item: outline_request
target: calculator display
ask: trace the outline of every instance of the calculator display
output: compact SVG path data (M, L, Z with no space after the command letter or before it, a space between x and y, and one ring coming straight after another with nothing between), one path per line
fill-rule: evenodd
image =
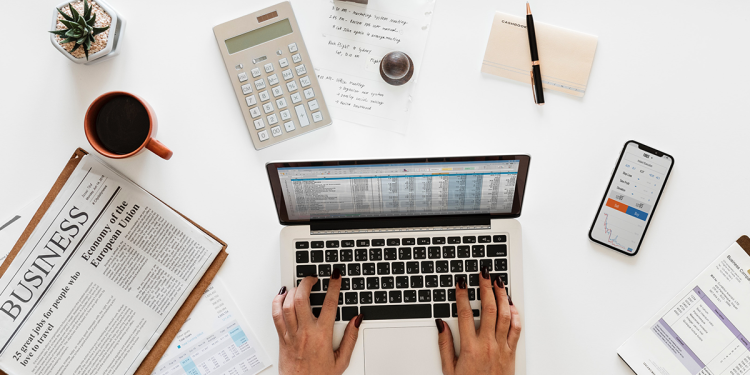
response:
M238 52L292 33L293 31L288 18L283 20L231 38L224 41L225 43L229 54L233 54Z

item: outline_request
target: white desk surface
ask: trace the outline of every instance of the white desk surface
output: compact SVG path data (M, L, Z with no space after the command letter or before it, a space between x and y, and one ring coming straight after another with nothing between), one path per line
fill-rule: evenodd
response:
M545 107L534 106L530 86L482 75L480 67L495 10L524 14L524 1L438 1L416 92L407 136L342 122L259 152L253 149L212 32L213 26L273 4L272 0L159 1L109 0L128 21L120 57L94 66L75 65L51 47L47 31L56 1L5 1L0 35L7 35L0 61L0 217L47 191L76 146L92 151L85 138L82 123L87 104L104 92L121 89L139 94L153 105L160 121L159 139L176 153L169 162L147 152L125 161L109 160L113 166L229 243L230 256L220 272L265 348L276 362L278 343L271 317L271 301L279 288L279 230L264 164L277 159L344 159L404 156L529 153L533 155L523 215L526 298L526 327L529 375L560 373L631 375L615 349L740 235L750 232L750 201L747 197L750 128L747 121L749 70L745 68L750 52L747 46L749 2L736 1L696 2L639 0L627 2L534 0L531 5L537 20L597 35L599 42L586 96L580 99L547 90ZM677 162L640 253L632 258L589 243L586 235L622 145L631 138L673 154ZM314 62L316 26L307 14L318 11L318 0L292 0ZM276 365L265 373L276 374Z

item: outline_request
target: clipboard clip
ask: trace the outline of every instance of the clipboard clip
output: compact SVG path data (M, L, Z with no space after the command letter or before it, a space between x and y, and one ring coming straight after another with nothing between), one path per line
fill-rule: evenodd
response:
M536 97L535 91L534 78L534 74L532 69L530 72L531 83L532 93L534 100L535 104L539 104Z

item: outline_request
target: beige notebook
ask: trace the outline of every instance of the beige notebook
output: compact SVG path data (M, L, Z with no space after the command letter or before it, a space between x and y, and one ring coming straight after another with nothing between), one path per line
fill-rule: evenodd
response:
M598 37L535 21L535 28L542 75L543 87L580 97L585 94L598 40ZM496 12L482 66L482 72L531 84L531 62L525 17Z

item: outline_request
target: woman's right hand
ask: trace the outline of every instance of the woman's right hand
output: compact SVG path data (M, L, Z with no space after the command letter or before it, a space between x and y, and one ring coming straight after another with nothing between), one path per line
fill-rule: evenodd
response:
M455 355L453 339L449 326L440 319L435 319L439 335L438 342L440 351L443 375L513 375L515 371L515 362L516 348L521 334L521 323L518 311L507 294L503 283L499 277L493 286L488 269L483 267L480 278L480 288L482 308L479 329L475 329L474 317L469 301L466 279L456 281L456 298L461 350L459 356Z

